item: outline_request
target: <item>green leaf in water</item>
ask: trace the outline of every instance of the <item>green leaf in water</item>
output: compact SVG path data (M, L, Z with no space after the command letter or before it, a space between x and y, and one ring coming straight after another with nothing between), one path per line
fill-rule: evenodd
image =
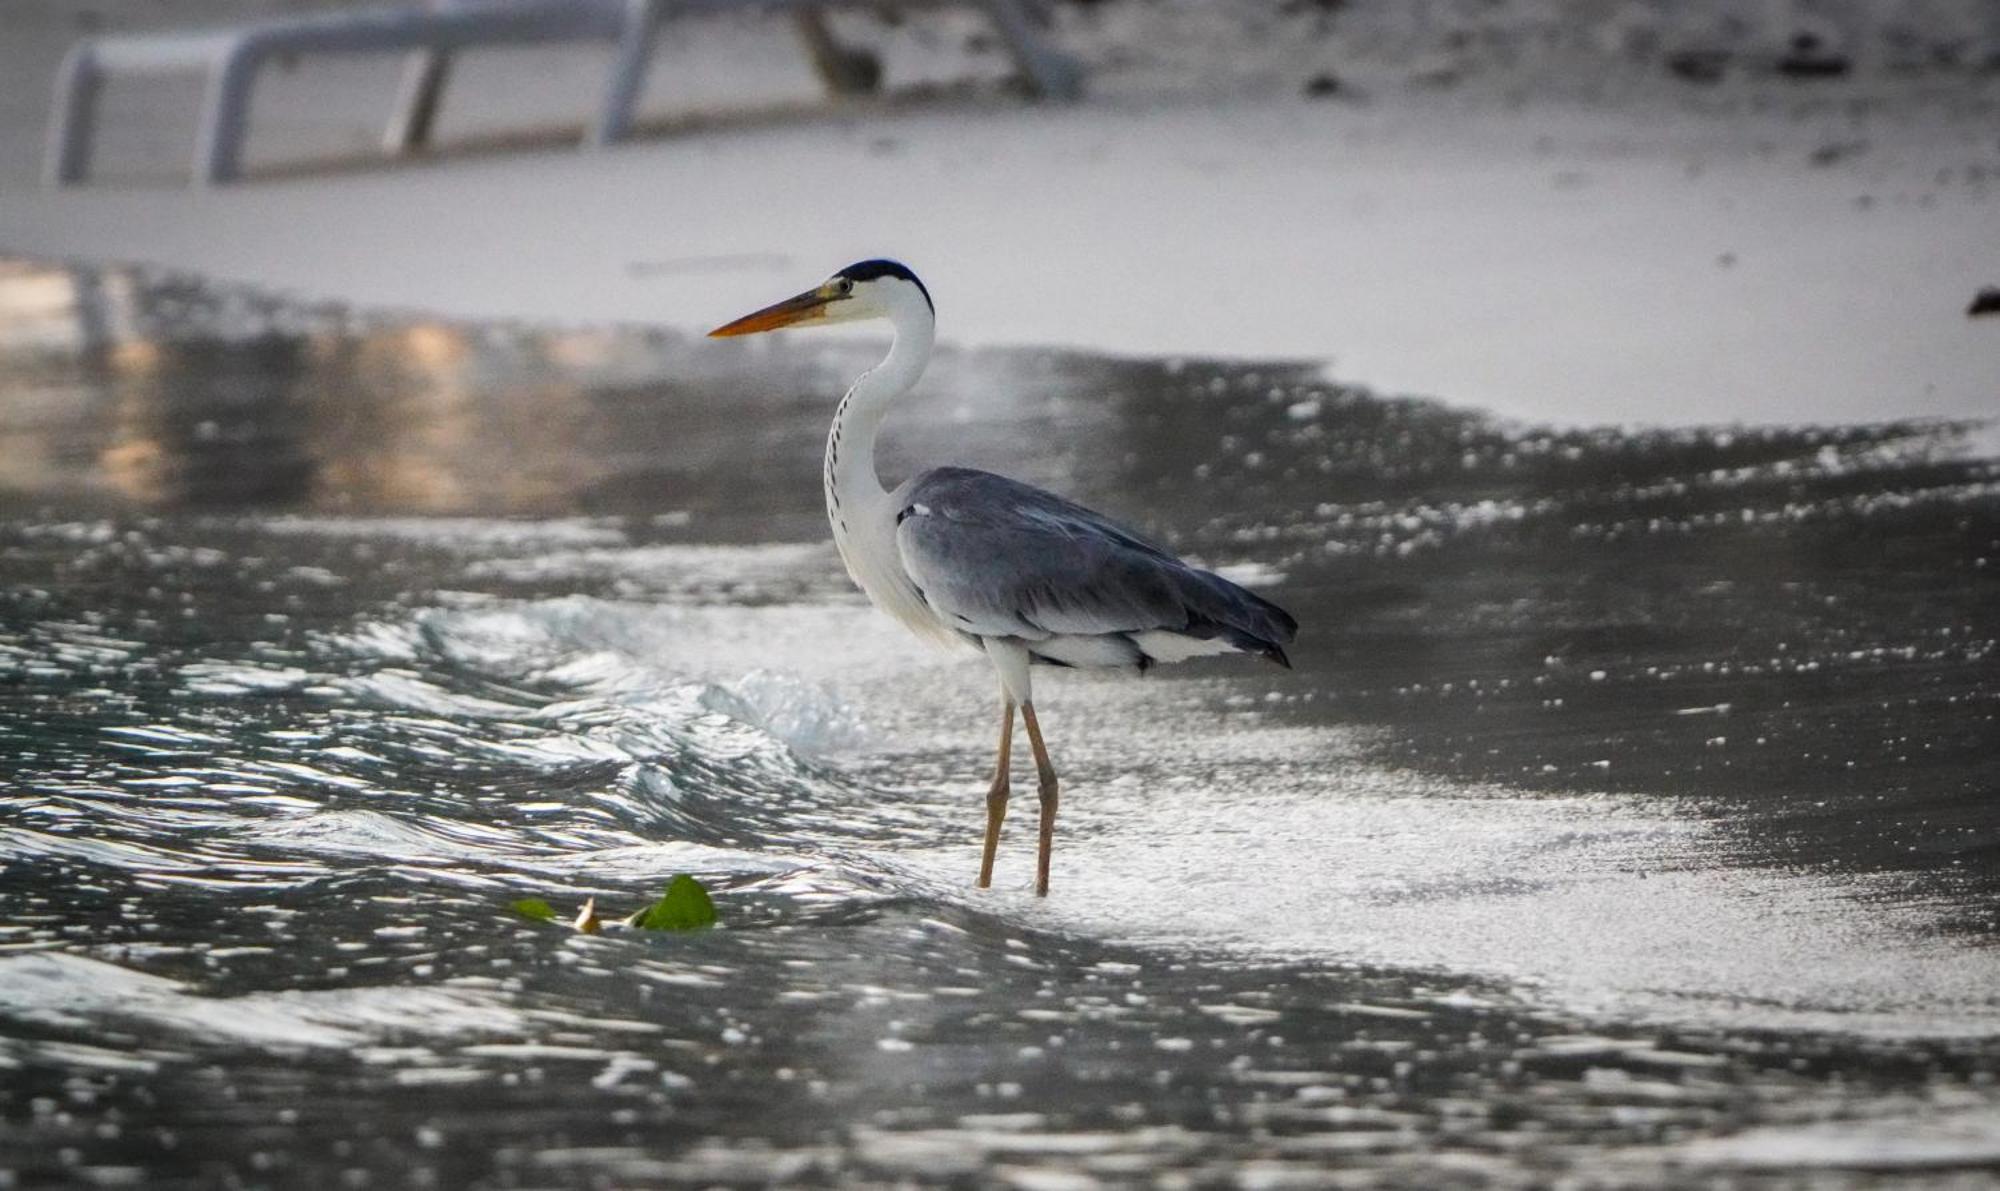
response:
M545 900L537 898L515 900L510 906L511 910L522 917L539 921L555 921L561 917Z
M705 887L696 879L687 875L677 875L669 882L663 896L653 905L633 916L629 924L641 929L656 930L697 930L713 926L718 919L715 907Z

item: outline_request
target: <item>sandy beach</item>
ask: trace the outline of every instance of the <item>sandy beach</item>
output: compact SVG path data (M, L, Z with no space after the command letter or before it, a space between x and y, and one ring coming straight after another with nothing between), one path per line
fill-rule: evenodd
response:
M1749 73L1705 89L1668 78L1655 62L1575 51L1539 76L1494 51L1467 50L1450 86L1420 50L1376 43L1401 26L1381 15L1344 39L1236 24L1173 6L1115 5L1071 38L1096 67L1090 98L1071 106L952 92L886 104L806 105L813 85L785 27L714 21L672 38L654 77L658 113L788 103L786 113L720 127L694 125L595 154L564 146L263 179L205 193L174 178L192 112L167 101L121 108L126 141L106 183L54 193L36 187L20 124L69 26L48 16L13 53L33 59L10 96L15 150L0 180L0 249L24 256L152 263L317 298L456 316L564 324L641 323L698 333L771 288L804 283L853 258L904 257L949 298L945 342L1074 347L1117 353L1320 360L1337 379L1561 424L1852 421L1911 416L1984 417L1999 408L2000 323L1964 317L1973 294L2000 278L2000 80L1990 73L1875 69L1857 78L1806 82ZM395 76L393 61L302 65L266 84L252 162L365 149ZM445 134L464 137L559 116L586 101L603 56L576 49L469 66L453 90ZM890 65L924 78L993 76L996 63L912 44L906 28L882 49ZM1121 64L1119 14L1153 52ZM1345 90L1315 99L1300 85L1339 66ZM151 173L117 178L120 161Z

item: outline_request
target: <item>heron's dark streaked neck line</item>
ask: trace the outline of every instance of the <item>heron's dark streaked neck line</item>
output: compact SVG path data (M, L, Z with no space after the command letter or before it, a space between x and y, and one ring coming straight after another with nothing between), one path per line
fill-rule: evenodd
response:
M932 346L935 323L927 302L911 288L895 295L887 309L897 334L885 358L855 382L841 401L828 436L824 478L827 510L837 548L849 573L877 605L918 632L936 634L936 622L925 614L921 595L897 562L893 502L875 470L875 440L880 426L893 402L911 389L921 375Z
M914 386L922 373L932 349L935 324L926 298L922 307L911 301L894 307L890 316L896 333L889 352L880 363L860 376L846 393L836 411L828 439L825 474L829 513L838 521L842 512L857 501L887 498L874 464L876 434L891 405Z

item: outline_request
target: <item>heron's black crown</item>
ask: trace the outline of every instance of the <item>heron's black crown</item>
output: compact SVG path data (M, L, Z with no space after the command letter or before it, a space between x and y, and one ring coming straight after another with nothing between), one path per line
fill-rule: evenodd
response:
M887 276L906 280L916 285L935 313L935 306L924 284L909 268L897 261L879 258L854 263L840 270L836 275L858 282L872 280Z

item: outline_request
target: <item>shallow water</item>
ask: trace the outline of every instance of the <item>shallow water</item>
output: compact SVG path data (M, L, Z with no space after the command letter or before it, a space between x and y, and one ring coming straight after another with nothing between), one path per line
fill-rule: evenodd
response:
M816 486L823 419L872 349L843 340L700 344L642 331L460 326L303 308L175 277L13 265L0 280L0 1184L582 1186L799 1183L1319 1185L1984 1185L2000 1167L2000 850L1994 798L2000 468L1953 425L1555 433L1350 389L1310 366L1114 360L1029 351L945 355L893 426L888 472L936 458L1002 468L1124 515L1298 612L1297 670L1215 662L1129 680L1057 674L1039 701L1067 787L1052 898L1030 897L1032 796L1017 799L994 891L972 889L994 707L979 659L929 652L861 603L825 542ZM514 898L632 910L683 871L714 888L724 928L696 935L583 935L511 916Z

